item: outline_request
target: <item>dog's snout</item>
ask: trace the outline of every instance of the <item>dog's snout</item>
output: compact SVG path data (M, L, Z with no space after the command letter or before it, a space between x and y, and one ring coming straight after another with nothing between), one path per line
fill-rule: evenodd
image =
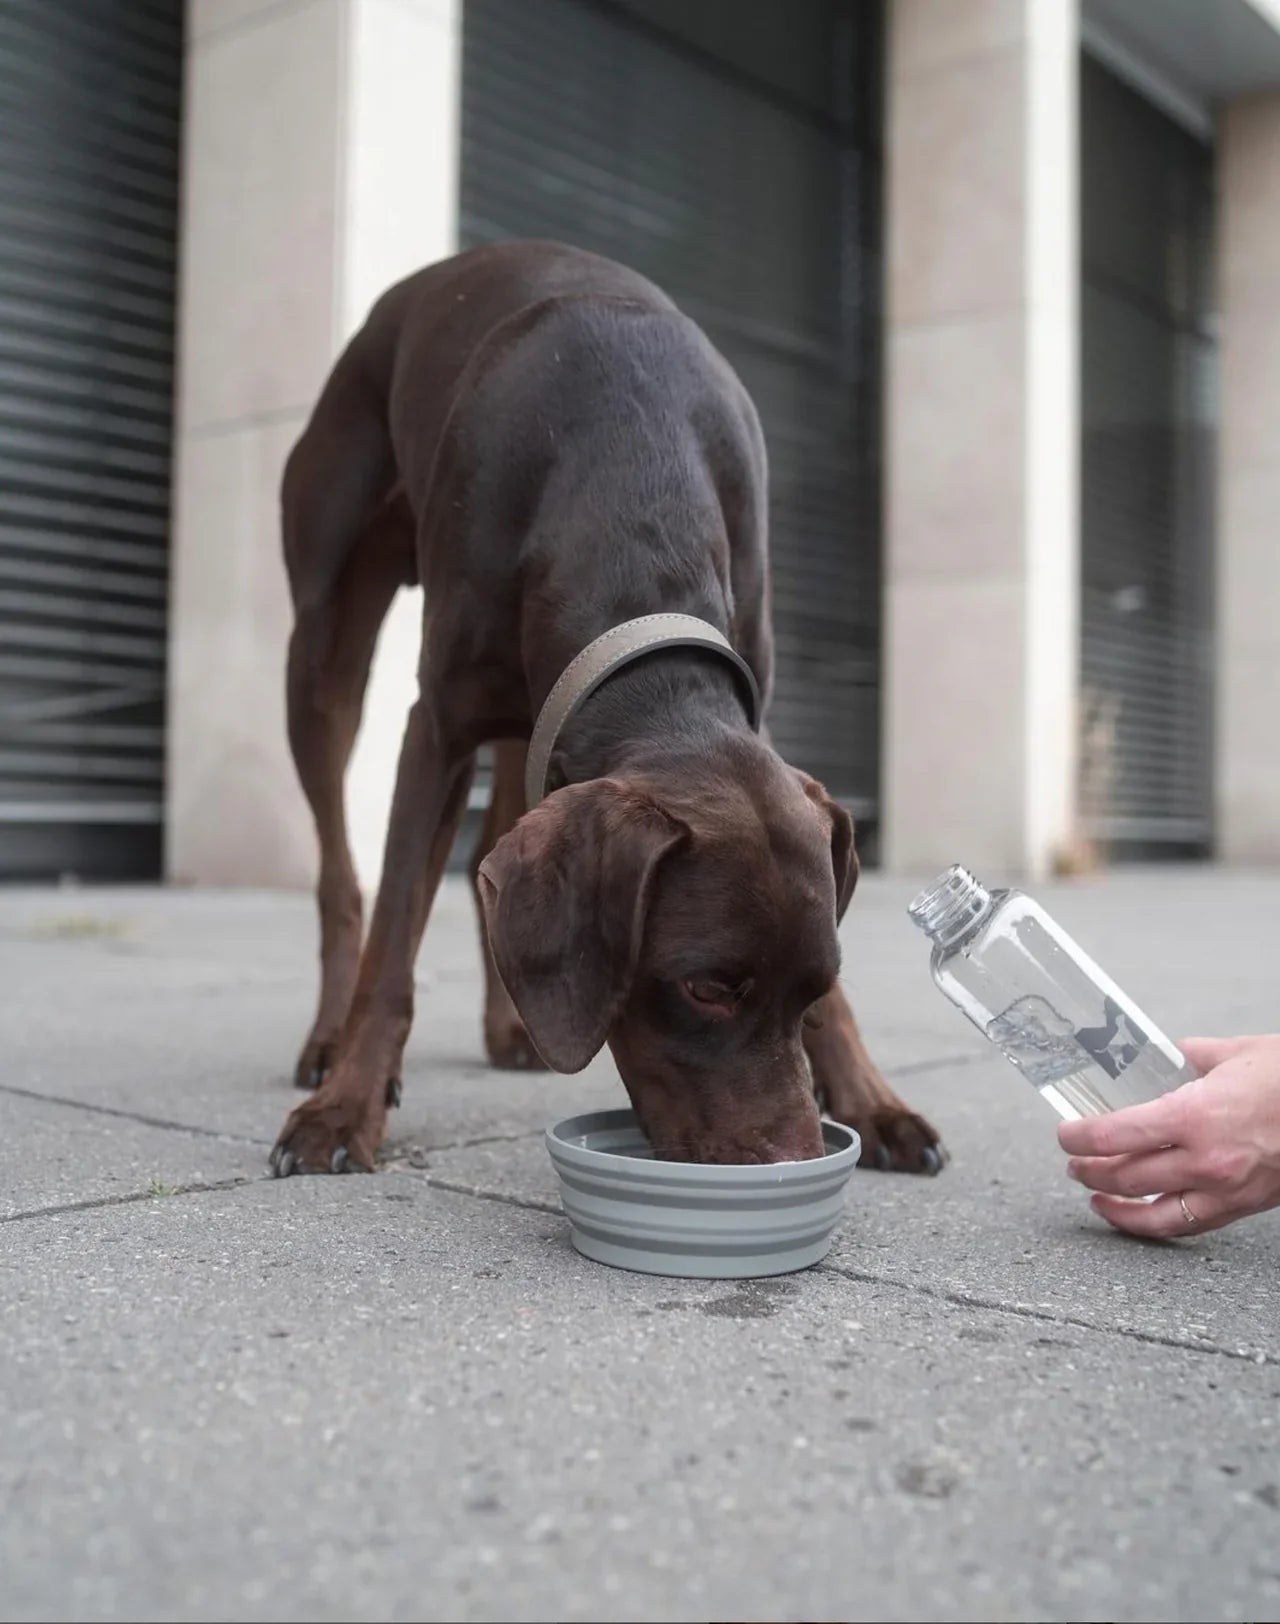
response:
M680 1120L679 1114L668 1111L648 1112L647 1131L658 1159L720 1165L745 1165L781 1163L816 1159L826 1153L817 1107L811 1098L796 1101L793 1109L762 1123L749 1111L729 1106L696 1123Z

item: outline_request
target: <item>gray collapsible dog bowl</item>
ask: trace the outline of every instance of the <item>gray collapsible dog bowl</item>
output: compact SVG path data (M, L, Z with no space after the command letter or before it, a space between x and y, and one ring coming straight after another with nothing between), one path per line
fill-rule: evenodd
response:
M684 1163L656 1160L632 1110L620 1109L572 1117L546 1130L546 1145L560 1180L562 1202L576 1250L596 1261L644 1273L691 1278L744 1278L783 1274L808 1267L826 1255L844 1211L846 1189L860 1152L859 1135L844 1126L822 1122L827 1155L807 1161L741 1165Z

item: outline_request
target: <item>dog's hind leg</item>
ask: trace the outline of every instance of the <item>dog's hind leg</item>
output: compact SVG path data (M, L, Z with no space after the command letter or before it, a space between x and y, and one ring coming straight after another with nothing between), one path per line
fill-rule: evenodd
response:
M321 984L316 1017L297 1064L294 1080L299 1087L318 1087L332 1057L333 1047L347 1015L357 973L362 940L362 900L348 841L344 800L345 774L362 715L364 697L379 629L397 590L407 581L395 537L364 539L351 554L328 600L299 614L289 645L287 694L289 739L295 765L315 821L320 855L317 895L320 927ZM375 519L368 530L394 529L396 521L390 516Z
M361 718L364 696L379 629L397 590L414 579L412 519L405 504L386 496L392 475L390 452L379 425L359 416L340 394L336 403L328 393L288 462L282 493L284 550L296 615L287 660L288 735L295 766L315 822L319 844L318 903L320 927L321 986L315 1022L297 1063L294 1080L301 1087L318 1087L329 1064L352 997L361 952L363 906L347 837L343 781Z

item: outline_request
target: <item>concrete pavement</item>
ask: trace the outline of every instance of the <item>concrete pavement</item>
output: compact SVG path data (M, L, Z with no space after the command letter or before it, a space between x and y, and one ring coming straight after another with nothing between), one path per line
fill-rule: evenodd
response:
M495 1075L479 1060L477 952L469 897L453 882L442 895L421 958L422 995L386 1168L377 1178L267 1180L264 1156L293 1097L286 1077L312 1007L311 905L297 896L70 891L0 895L0 1616L11 1619L1258 1619L1280 1612L1280 1215L1169 1247L1112 1237L1064 1179L1050 1113L929 985L924 941L904 919L910 885L867 877L846 927L847 980L873 1050L906 1094L942 1126L955 1160L936 1182L858 1174L846 1224L827 1263L798 1277L740 1285L654 1280L599 1268L571 1252L539 1135L546 1120L621 1098L607 1061L575 1079ZM1137 872L1039 893L1141 1004L1176 1032L1274 1027L1280 1018L1270 926L1280 904L1280 879L1191 869Z

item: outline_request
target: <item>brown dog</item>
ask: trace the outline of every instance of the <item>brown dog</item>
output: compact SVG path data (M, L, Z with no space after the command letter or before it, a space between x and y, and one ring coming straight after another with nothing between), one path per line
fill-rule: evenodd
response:
M296 614L288 661L289 742L319 833L322 980L318 1015L297 1067L297 1083L317 1090L289 1116L271 1158L277 1173L373 1168L411 1024L414 956L466 801L478 746L496 740L493 798L473 867L487 942L485 1040L493 1064L579 1070L608 1042L640 1120L662 1156L710 1161L772 1161L820 1154L818 1102L862 1135L865 1164L932 1173L943 1160L936 1133L889 1089L867 1055L837 980L837 924L858 878L850 818L817 783L787 766L751 728L739 677L727 658L684 646L651 653L613 673L571 717L550 759L549 796L527 811L521 774L532 722L567 665L597 636L639 615L679 610L726 633L767 697L772 669L763 443L754 407L731 368L655 286L619 265L550 243L484 247L429 268L390 289L336 365L283 476L284 549ZM418 692L403 743L377 900L363 950L361 902L344 826L343 785L377 633L397 588L419 581L426 590Z

